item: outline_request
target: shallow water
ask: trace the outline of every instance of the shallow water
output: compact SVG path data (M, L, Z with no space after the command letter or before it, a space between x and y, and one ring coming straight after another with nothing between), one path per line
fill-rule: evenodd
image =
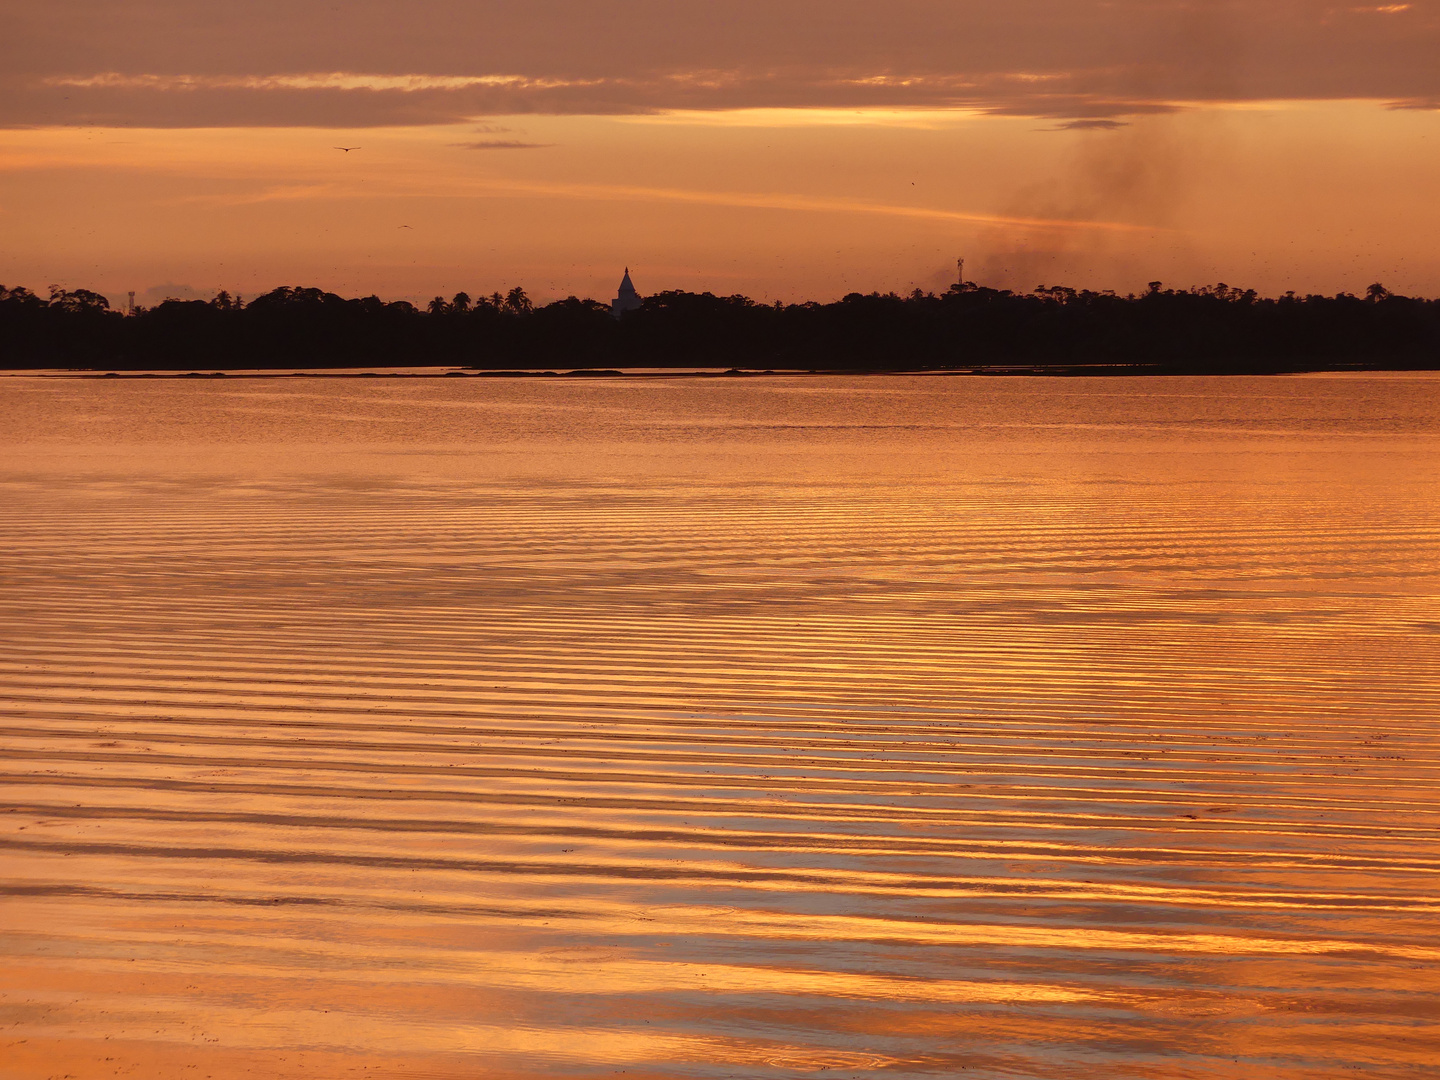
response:
M812 378L518 381L0 379L0 878L0 1077L858 1077L1213 1078L1424 1077L1440 1054L1440 378L1381 376L1255 379Z

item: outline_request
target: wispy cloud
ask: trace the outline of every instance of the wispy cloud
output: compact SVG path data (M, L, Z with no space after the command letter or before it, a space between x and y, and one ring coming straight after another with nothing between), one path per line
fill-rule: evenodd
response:
M481 151L486 150L523 150L547 148L555 145L548 143L536 143L513 140L481 140L483 141L461 142L447 144L452 148Z
M785 210L818 213L869 214L929 220L1007 226L1041 230L1095 230L1113 232L1146 232L1168 231L1150 225L1127 222L1015 216L948 210L940 208L889 204L861 200L775 193L725 192L615 185L585 185L537 182L501 182L487 186L490 190L529 194L541 194L590 199L666 201L746 208Z
M606 81L530 77L511 74L459 75L413 74L388 75L336 72L265 75L130 74L108 72L84 76L74 75L53 76L40 80L44 86L95 89L135 89L168 92L211 90L320 90L396 92L451 91L478 88L493 88L519 90L545 90L594 86Z
M662 110L618 116L617 121L631 124L749 128L840 127L882 126L887 127L938 128L983 114L981 109L918 107L907 108L863 107L844 108L826 107L752 108Z
M1066 121L1057 125L1052 130L1114 130L1128 126L1126 122L1107 118L1079 118Z
M496 178L456 177L441 181L430 175L422 182L394 181L361 185L336 182L322 184L273 186L256 191L185 196L182 202L211 205L238 205L311 199L350 199L407 198L419 194L443 197L479 197L540 196L562 200L692 204L746 209L846 215L860 214L1008 228L1051 233L1095 232L1156 234L1174 231L1151 224L1112 220L999 214L780 192L718 191L686 188L576 183Z
M207 194L191 194L173 201L180 205L223 206L241 206L280 202L291 202L324 199L347 199L367 196L372 194L359 187L345 187L337 183L314 184L275 185L245 192L231 192Z

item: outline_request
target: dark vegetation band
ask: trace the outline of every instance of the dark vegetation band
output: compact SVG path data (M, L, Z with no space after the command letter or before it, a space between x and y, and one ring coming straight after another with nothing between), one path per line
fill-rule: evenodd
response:
M1440 301L1399 296L1373 284L1365 295L1263 297L1224 285L1173 291L1157 282L1139 296L1044 286L1025 294L964 284L941 294L852 294L834 303L763 304L744 297L668 291L647 297L640 308L615 319L609 305L572 297L536 308L521 289L474 300L462 292L449 301L437 297L427 308L372 297L348 299L313 288L279 288L247 302L222 292L210 301L172 301L126 313L111 310L107 298L85 290L52 289L48 300L22 288L0 288L0 366L11 368L191 369L454 365L490 369L704 366L824 370L902 370L1010 365L1126 371L1254 373L1353 367L1440 368Z

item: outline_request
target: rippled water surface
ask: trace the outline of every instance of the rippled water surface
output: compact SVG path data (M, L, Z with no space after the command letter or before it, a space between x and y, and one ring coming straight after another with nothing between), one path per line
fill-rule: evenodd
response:
M1435 1076L1440 1040L1440 380L1425 375L1327 378L1090 380L953 378L0 380L0 1077L280 1078L789 1077L1278 1078Z

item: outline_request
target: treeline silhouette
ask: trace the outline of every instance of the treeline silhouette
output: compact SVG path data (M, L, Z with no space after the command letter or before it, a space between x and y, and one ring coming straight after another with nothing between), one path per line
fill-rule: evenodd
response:
M1218 285L1177 291L1156 282L1138 296L1046 286L1022 294L964 283L942 294L852 294L834 303L760 304L746 297L663 291L617 320L606 304L572 297L536 308L520 288L472 300L466 293L419 308L411 303L347 298L312 288L279 288L247 302L223 292L207 302L171 300L128 314L112 311L105 297L90 291L53 288L47 300L23 288L0 288L0 368L57 367L118 370L457 365L481 369L606 368L633 366L702 366L839 370L998 367L1212 373L1278 372L1343 367L1440 368L1440 301L1394 295L1376 283L1364 295L1259 297L1255 292Z

